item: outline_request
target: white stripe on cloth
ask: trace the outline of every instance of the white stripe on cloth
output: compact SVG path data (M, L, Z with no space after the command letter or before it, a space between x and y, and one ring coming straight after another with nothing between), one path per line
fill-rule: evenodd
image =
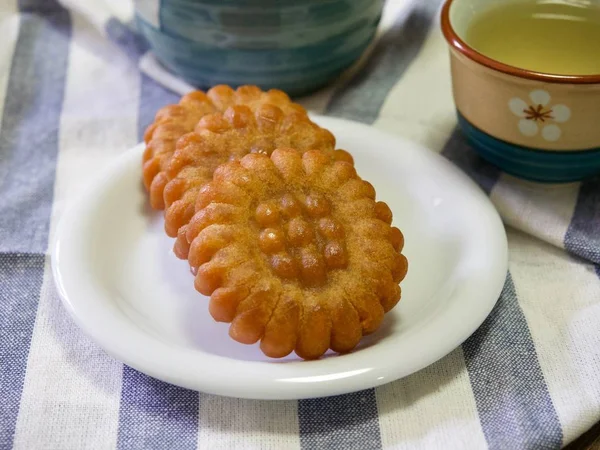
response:
M137 129L140 83L137 69L115 44L106 39L81 16L73 16L73 35L64 105L61 119L60 144L54 199L52 224L55 225L65 205L65 201L72 201L80 189L86 186L91 175L95 174L117 156L138 143ZM50 241L52 242L54 227L51 227Z
M540 242L520 232L509 232L509 248L511 255L511 271L521 307L527 320L536 349L540 366L543 372L552 400L563 430L563 444L569 443L592 426L600 415L600 384L593 380L599 380L598 362L600 358L600 336L597 332L600 321L600 286L592 265L577 263L565 252Z
M0 5L0 36L2 36L2 45L0 45L0 127L1 127L7 87L11 70L10 70L13 54L19 31L19 17L17 13L17 0L5 0Z
M194 87L176 76L161 65L152 52L149 51L140 58L139 63L139 67L140 71L159 84L165 87L175 93L182 96L194 90Z
M116 445L122 370L122 364L105 354L76 327L60 303L54 285L49 264L47 263L30 350L15 438L15 448L105 449ZM139 88L139 76L135 67L80 15L73 18L73 38L71 42L64 103L62 114L53 208L50 230L51 242L66 201L71 201L91 176L117 155L137 142L137 115Z
M378 128L414 141L433 151L440 152L455 127L457 121L452 96L449 72L450 70L447 45L438 27L434 24L418 56L389 93L374 126Z
M84 449L110 449L115 447L116 443L122 365L105 354L76 327L60 303L53 281L49 258L47 257L43 282L29 356L28 363L14 439L14 450L45 449L77 450Z
M480 449L488 447L478 417L477 410L465 364L462 348L459 347L440 361L404 379L379 387L376 391L382 444L383 448L400 450L419 449L442 449L446 450L457 449Z
M132 1L112 0L91 1L73 0L58 0L62 5L71 12L72 17L76 16L80 16L99 31L104 32L106 23L113 17L123 22L128 22L133 18L134 12L134 6Z
M580 183L572 183L559 185L534 183L518 179L508 175L502 175L492 191L490 197L506 224L532 235L559 248L564 248L564 238L574 213L580 186Z
M205 394L200 394L198 425L198 450L204 450L237 449L292 450L300 448L300 442L297 407L297 401L259 401L221 397Z

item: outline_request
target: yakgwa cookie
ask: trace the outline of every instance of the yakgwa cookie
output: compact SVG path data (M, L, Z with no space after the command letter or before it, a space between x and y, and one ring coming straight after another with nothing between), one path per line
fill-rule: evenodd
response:
M401 253L404 242L402 231L391 225L392 213L386 203L376 201L374 187L359 177L351 163L335 160L322 151L299 152L295 149L281 148L270 155L252 154L217 167L211 182L202 187L197 197L196 213L187 227L187 239L191 243L188 260L195 275L195 287L201 293L210 297L209 310L214 320L231 323L228 334L235 340L245 344L260 342L260 347L267 356L278 358L293 352L305 359L319 358L329 349L342 353L353 350L364 335L371 333L379 327L386 312L390 311L401 298L400 284L407 272L407 259Z
M277 106L287 113L296 113L302 115L307 115L303 107L291 101L287 94L282 91L274 89L264 92L256 86L248 85L239 87L235 90L226 85L219 85L209 89L206 93L202 91L194 91L183 96L178 104L165 106L158 111L152 124L147 127L144 136L146 146L143 156L143 182L150 195L151 206L155 209L164 209L163 190L168 180L165 171L173 153L178 139L185 134L193 131L200 119L206 115L217 112L223 112L229 107L235 105L245 105L254 110L266 103Z

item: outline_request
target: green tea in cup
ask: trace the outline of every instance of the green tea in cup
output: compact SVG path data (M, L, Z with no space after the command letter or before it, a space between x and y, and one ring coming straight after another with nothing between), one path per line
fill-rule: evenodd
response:
M523 0L503 2L475 15L466 31L466 41L477 51L500 62L516 67L537 72L566 75L587 75L600 74L600 2L592 0Z

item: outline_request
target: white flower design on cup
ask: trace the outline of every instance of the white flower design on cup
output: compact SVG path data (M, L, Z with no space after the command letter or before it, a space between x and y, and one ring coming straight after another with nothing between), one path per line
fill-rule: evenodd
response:
M519 98L515 97L510 100L508 105L510 110L521 119L518 123L518 128L523 135L530 137L537 135L540 129L542 136L545 140L553 142L558 140L562 133L560 127L555 123L563 123L568 121L571 116L571 109L564 104L550 105L551 97L547 91L543 90L535 90L529 93L531 104Z

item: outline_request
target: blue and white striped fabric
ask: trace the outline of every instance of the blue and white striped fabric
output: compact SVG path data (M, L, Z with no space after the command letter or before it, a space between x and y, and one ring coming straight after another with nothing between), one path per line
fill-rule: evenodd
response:
M487 192L507 223L510 249L510 274L499 302L485 323L459 348L435 364L407 378L374 389L338 397L301 401L265 402L216 397L175 387L148 377L109 357L75 327L60 304L49 267L48 243L67 200L86 184L87 176L136 143L158 107L176 101L178 95L137 68L147 48L129 27L132 4L117 0L3 0L0 9L0 449L291 449L333 448L346 449L555 449L570 442L600 418L600 181L545 187L510 178L477 158L457 131L451 95L447 50L436 25L440 0L388 1L375 48L363 68L303 102L314 111L359 120L409 138L434 151L443 153L475 178Z

